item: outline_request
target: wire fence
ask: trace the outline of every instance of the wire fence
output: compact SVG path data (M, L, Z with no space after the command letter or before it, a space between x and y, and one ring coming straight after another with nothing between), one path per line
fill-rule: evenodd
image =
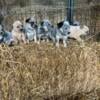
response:
M24 1L26 5L22 7L18 6L19 5L15 6L12 6L10 10L8 15L6 16L5 17L5 23L7 27L6 28L10 30L12 25L13 21L17 20L21 20L23 23L24 21L27 17L34 16L36 19L38 23L42 20L46 18L50 20L54 25L60 21L64 20L65 19L67 15L67 11L68 7L66 5L67 1L66 3L62 1L63 2L59 1L61 2L58 1L57 3L57 0L53 0L53 5L51 2L49 5L50 0L47 0L47 2L43 4L39 3L40 2L36 3L32 2L35 0L31 0L29 4L28 2L29 2L28 0L24 0ZM98 6L93 6L89 5L86 1L88 0L81 1L83 0L73 0L77 2L74 2L74 20L76 20L80 22L82 24L88 25L90 28L90 33L92 34L100 32L100 8L99 4Z

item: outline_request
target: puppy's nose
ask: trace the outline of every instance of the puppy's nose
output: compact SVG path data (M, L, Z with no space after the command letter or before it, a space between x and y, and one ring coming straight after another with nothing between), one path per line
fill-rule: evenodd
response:
M67 33L70 34L70 32Z
M25 31L23 30L25 29L20 29L21 32Z
M34 22L30 22L32 27L33 26L34 26L35 23Z

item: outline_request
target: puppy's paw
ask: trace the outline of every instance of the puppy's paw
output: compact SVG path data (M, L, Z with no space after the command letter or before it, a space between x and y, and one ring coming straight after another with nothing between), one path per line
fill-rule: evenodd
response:
M26 44L29 44L29 40L26 40Z

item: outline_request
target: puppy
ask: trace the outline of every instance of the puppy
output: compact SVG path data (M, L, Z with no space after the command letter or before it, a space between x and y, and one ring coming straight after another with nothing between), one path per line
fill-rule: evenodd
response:
M1 24L0 27L0 43L4 43L8 45L8 46L12 46L13 40L11 32L6 31L4 28L4 26L3 28Z
M53 26L49 20L48 19L44 19L43 22L42 20L38 28L38 41L39 39L38 43L40 43L41 40L44 40L48 42L50 38L51 40L52 36L52 32Z
M69 38L74 38L75 39L80 43L82 43L84 40L80 37L83 35L87 35L89 32L89 28L85 25L81 26L83 27L79 26L70 26L70 31Z
M26 19L24 29L25 27L25 32L26 36L29 41L33 41L34 39L34 42L37 42L37 37L36 32L37 34L36 30L37 32L37 26L36 22L34 18L30 17L31 18Z
M14 41L15 44L21 43L22 42L26 44L27 42L26 37L24 32L23 25L20 21L15 21L13 24L12 34Z
M57 24L56 37L56 46L59 47L59 43L61 39L63 42L64 47L67 47L67 41L69 34L70 29L70 25L68 21L64 20L66 21L61 21L61 22Z

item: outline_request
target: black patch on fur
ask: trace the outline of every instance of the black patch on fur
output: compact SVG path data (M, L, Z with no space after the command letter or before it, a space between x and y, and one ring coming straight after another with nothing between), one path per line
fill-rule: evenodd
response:
M29 17L27 20L26 18L26 23L29 23L30 19Z
M35 23L36 22L30 22L30 23L32 27Z
M35 28L38 28L38 25L36 23Z
M54 28L54 25L51 25L52 28Z
M75 23L75 24L72 25L74 26L79 26L79 25Z
M70 34L70 32L67 33Z
M59 23L58 22L57 27L58 29L62 27L64 22L63 21Z
M72 37L68 37L68 39L76 40L76 39Z
M44 23L43 21L39 24L41 24L42 27Z
M75 22L74 21L73 26L79 26L81 24L79 22Z

